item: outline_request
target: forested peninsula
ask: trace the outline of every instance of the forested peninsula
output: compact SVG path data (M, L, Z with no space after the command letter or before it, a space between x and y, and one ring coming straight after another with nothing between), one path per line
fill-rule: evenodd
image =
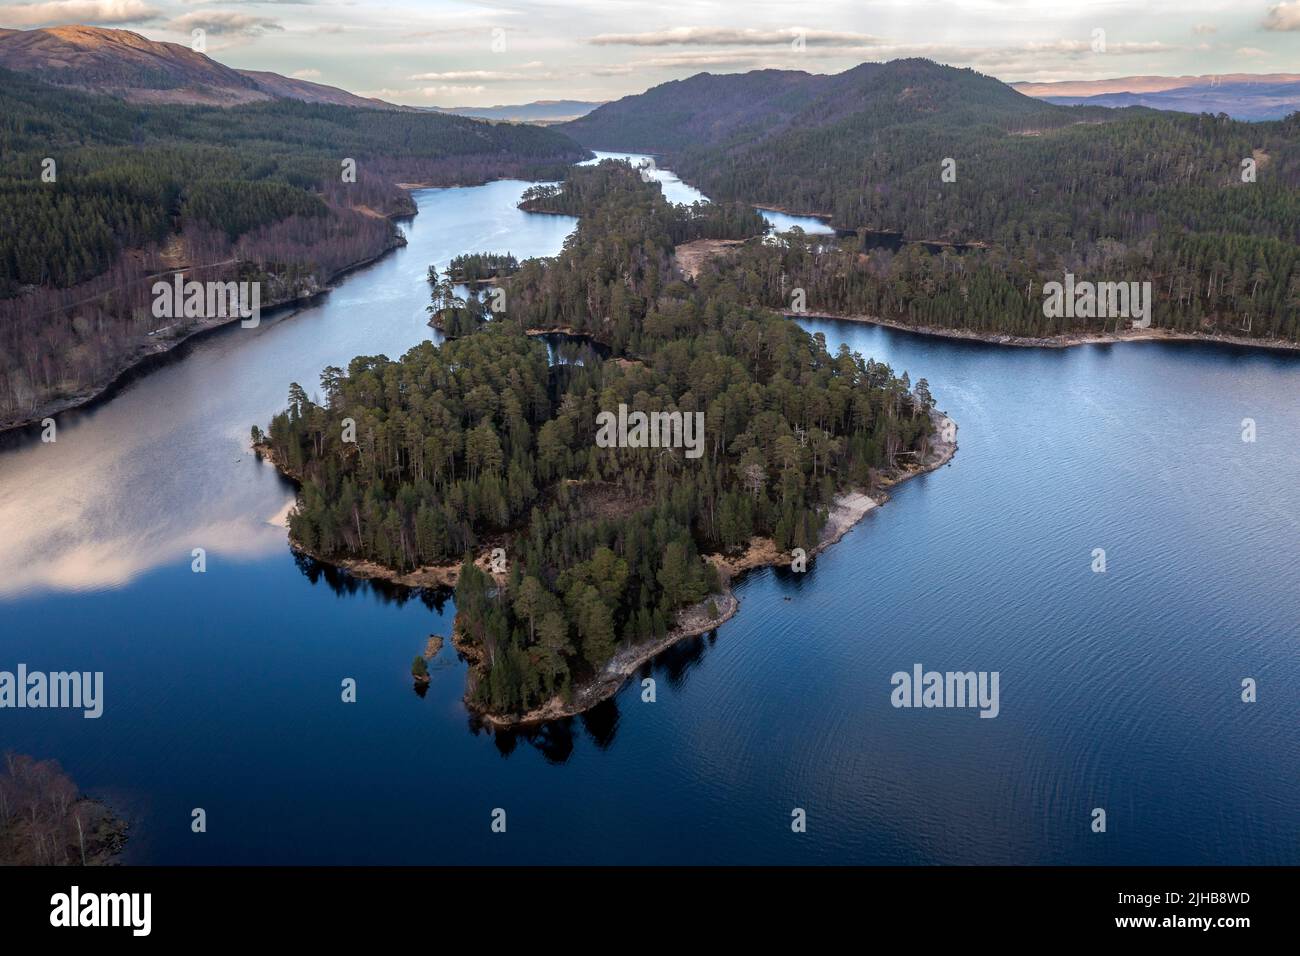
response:
M727 578L738 570L812 554L844 532L900 478L939 466L954 452L953 426L937 412L928 385L847 350L828 351L825 341L759 304L745 285L717 275L705 286L684 279L674 259L675 245L701 238L744 240L764 230L760 216L738 204L671 205L627 163L571 168L562 186L533 189L524 208L577 213L580 223L557 258L526 260L501 283L507 305L440 345L424 342L397 360L365 355L323 373L319 400L292 384L289 404L254 441L301 489L288 525L293 546L321 560L410 584L456 582L455 646L471 664L465 698L469 709L495 727L575 714L612 694L642 661L678 638L712 629L736 611ZM620 408L704 418L699 457L680 447L603 447L596 441L598 416ZM591 342L576 361L548 363L548 349L535 333L561 329Z

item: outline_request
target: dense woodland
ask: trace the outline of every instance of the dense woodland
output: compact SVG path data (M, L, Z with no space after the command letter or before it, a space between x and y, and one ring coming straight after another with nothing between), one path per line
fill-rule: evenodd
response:
M1041 286L1068 273L1094 281L1150 281L1159 296L1152 324L1173 329L1296 340L1300 284L1300 113L1278 122L1246 123L1220 116L1057 106L1029 99L989 77L920 60L868 64L831 78L769 71L726 77L702 75L605 106L563 128L596 147L664 150L663 162L714 199L740 199L829 215L840 229L901 233L905 238L979 244L963 254L909 246L898 256L872 249L868 265L848 255L786 256L787 286L809 290L809 308L869 313L917 324L960 327L980 332L1031 335L1101 328L1102 322L1050 322L1043 317ZM1243 159L1255 162L1255 182L1242 182ZM955 182L942 181L943 161L954 159ZM766 276L767 292L780 277Z
M764 304L789 311L796 306L795 290L802 290L803 311L880 317L919 327L964 330L990 336L1009 335L1034 338L1122 330L1132 324L1125 318L1045 317L1043 283L1061 280L1067 264L1043 262L1034 268L996 248L963 252L928 249L920 243L862 252L855 239L832 241L795 230L763 243L750 243L708 263L696 280L703 285L718 276L741 287ZM1152 281L1152 326L1182 333L1207 333L1300 341L1300 247L1281 241L1239 237L1229 242L1207 235L1182 234L1162 248ZM1093 255L1069 267L1082 276L1145 276L1150 263L1142 251L1110 242L1100 244Z
M556 259L526 261L506 284L507 312L440 346L424 342L398 360L366 355L324 373L318 402L294 384L288 408L272 420L266 439L279 464L302 481L299 505L290 518L291 534L302 547L325 558L362 557L402 570L465 561L457 591L458 627L483 653L486 670L469 690L475 703L495 711L521 712L571 688L603 665L620 645L667 633L682 607L706 601L717 585L715 570L700 554L741 549L754 534L771 535L781 548L814 546L834 493L847 486L871 486L905 451L924 451L932 433L929 387L842 348L838 353L774 312L755 308L741 285L715 277L707 291L682 282L672 270L673 243L705 233L743 239L763 226L731 206L674 207L624 163L571 169L562 191L544 198L580 213L579 226ZM596 415L624 403L636 409L705 413L705 454L692 461L680 449L596 447ZM608 358L588 349L581 364L548 364L546 345L524 333L525 328L572 328L608 345ZM467 560L478 548L497 541L508 550L509 580L503 588ZM355 444L343 441L346 418L355 420Z
M340 269L383 252L398 240L387 216L414 213L414 204L396 182L466 183L507 175L558 178L567 164L586 154L569 139L551 131L421 112L386 111L281 101L235 107L143 106L51 87L22 74L0 71L0 420L22 417L51 399L102 383L138 352L157 324L149 313L151 274L182 266L196 267L195 278L261 280L270 284L261 301L313 291ZM356 160L356 182L344 182L343 160ZM55 160L53 183L41 180L46 158Z

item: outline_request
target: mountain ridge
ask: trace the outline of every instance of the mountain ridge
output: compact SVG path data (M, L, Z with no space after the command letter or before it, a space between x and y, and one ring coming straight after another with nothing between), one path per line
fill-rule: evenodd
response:
M736 74L699 73L683 80L674 80L607 104L584 117L561 125L564 131L588 147L653 151L685 149L702 141L734 146L771 139L799 126L822 128L853 120L867 103L878 118L896 122L920 122L939 117L964 125L993 121L1009 128L1066 120L1055 112L1059 108L1019 93L1000 81L968 69L948 67L927 59L914 58L864 63L838 74L815 74L790 70L759 70Z
M331 86L288 77L268 71L239 70L222 64L206 55L179 44L151 40L132 31L77 25L25 30L0 30L0 67L31 76L57 87L113 96L136 104L229 106L283 99L361 108L403 110L409 108L359 96Z
M1235 73L1231 74L1183 75L1178 76L1140 75L1081 81L1019 82L1008 84L1019 92L1035 97L1081 97L1112 93L1151 93L1196 86L1209 86L1231 84L1267 84L1300 82L1300 74L1281 73L1263 74Z
M1282 119L1300 109L1300 74L1226 74L1218 75L1172 77L1139 76L1093 81L1031 84L1012 84L1019 91L1057 105L1079 105L1119 108L1135 106L1178 112L1224 114L1238 120L1261 121Z

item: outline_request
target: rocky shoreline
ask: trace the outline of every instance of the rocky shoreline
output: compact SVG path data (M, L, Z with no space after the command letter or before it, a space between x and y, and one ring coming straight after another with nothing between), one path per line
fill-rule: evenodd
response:
M523 714L498 714L465 699L466 708L483 724L494 729L510 729L534 727L547 722L576 716L615 695L641 667L662 652L682 640L708 633L732 618L739 611L739 601L729 588L725 587L721 593L710 595L703 601L679 611L677 623L664 637L649 642L621 647L595 677L576 688L568 702L557 695L542 705ZM453 645L474 669L484 665L477 647L466 640L458 628L453 628ZM710 616L707 608L714 604L715 616Z
M825 312L783 313L790 319L826 319L868 324L927 336L972 341L995 345L1026 348L1067 348L1085 345L1146 341L1171 342L1194 342L1240 346L1277 351L1300 351L1300 343L1275 338L1265 339L1207 333L1188 333L1156 328L1127 330L1118 332L1077 333L1045 337L1032 337L982 333L971 330L911 325L895 320L860 314L841 314Z
M49 402L24 417L0 423L0 435L34 425L44 420L70 411L91 407L112 397L120 388L175 356L182 347L244 320L240 315L199 320L181 334L166 340L154 340L144 343L108 381ZM322 286L312 282L281 298L268 300L262 308L266 314L303 306L334 287L337 283L351 273L373 263L406 244L403 236L394 233L381 251L343 267L332 274ZM411 213L401 212L388 217L392 219L409 218Z

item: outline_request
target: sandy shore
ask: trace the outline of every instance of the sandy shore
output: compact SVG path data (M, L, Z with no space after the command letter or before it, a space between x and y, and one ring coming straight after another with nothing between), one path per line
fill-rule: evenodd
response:
M957 452L956 425L950 417L935 411L932 415L936 438L923 462L900 469L882 479L874 497L860 490L845 491L836 496L817 543L807 556L812 557L836 543L871 511L889 501L888 489L908 479L934 470L948 463ZM777 549L774 539L755 536L742 554L729 556L712 554L705 557L727 575L734 576L758 568L772 566L789 567L793 561L793 553ZM950 441L942 440L945 434L952 436Z
M822 312L784 313L790 319L828 319L874 325L934 337L975 341L997 345L1027 348L1067 348L1084 345L1147 341L1213 343L1273 350L1300 351L1300 344L1283 339L1264 339L1206 333L1187 333L1155 328L1145 329L1130 329L1116 333L1077 333L1046 337L1030 337L983 333L965 329L910 325L894 320L859 314L852 315Z

